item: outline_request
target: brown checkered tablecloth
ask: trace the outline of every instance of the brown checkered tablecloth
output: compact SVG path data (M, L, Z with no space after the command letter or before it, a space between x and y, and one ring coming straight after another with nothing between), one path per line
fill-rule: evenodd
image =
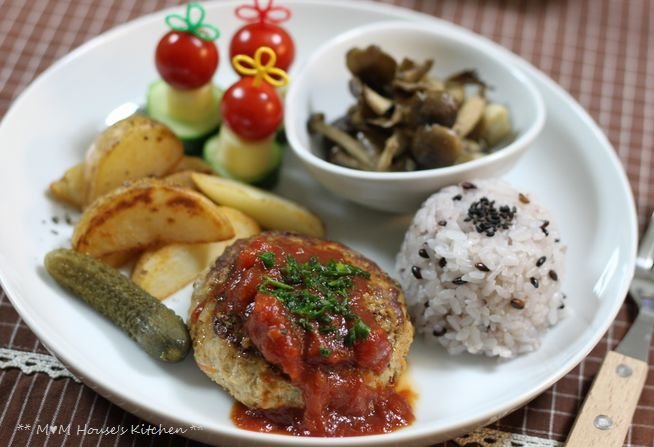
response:
M627 171L636 198L641 230L654 207L654 91L654 1L646 0L469 0L382 0L449 20L490 38L526 59L554 79L586 108L608 136ZM12 352L37 353L31 364L48 362L47 352L13 309L4 293L0 290L0 364L5 366L0 371L0 445L164 445L199 444L174 436L116 435L49 433L36 427L82 426L97 427L127 426L143 423L66 375L55 379L43 373L25 374L21 369L10 366ZM4 115L17 95L48 66L71 50L111 27L147 13L183 2L175 0L0 0L0 118ZM634 307L628 302L622 308L616 320L599 344L581 364L538 398L495 424L493 428L503 431L562 441L570 430L574 418L607 349L613 348L624 335L634 316ZM650 375L625 444L634 447L654 447L654 366L650 366ZM31 366L29 357L21 365L25 371ZM2 208L0 203L0 231L10 231L2 226ZM491 438L474 445L492 445ZM51 374L62 372L53 364ZM650 365L654 364L654 353L650 353Z

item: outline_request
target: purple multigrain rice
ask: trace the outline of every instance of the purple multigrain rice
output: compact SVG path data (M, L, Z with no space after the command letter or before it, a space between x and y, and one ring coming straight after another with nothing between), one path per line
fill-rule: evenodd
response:
M529 198L524 194L523 193L519 193L518 198L519 196L519 201L524 204L529 204L530 202Z
M479 262L475 264L475 266L479 271L486 272L490 272L490 269L483 263Z
M548 227L550 223L549 220L545 220L541 226L540 227L540 228L545 235L545 236L549 236L549 231L548 233L547 227Z
M512 298L510 302L511 306L515 308L520 310L525 308L525 303L523 300L516 298Z
M416 214L397 259L396 269L406 269L399 276L417 332L426 335L430 343L442 344L452 354L467 352L508 358L537 349L543 334L563 317L570 305L563 310L557 309L564 301L559 286L562 280L552 281L548 275L550 270L562 273L565 245L553 242L560 237L557 226L549 213L532 196L528 206L519 200L519 192L499 180L475 180L476 189L464 190L462 183L444 189L427 200ZM475 223L467 212L474 202L480 202L483 197L487 208L493 207L496 212L479 212ZM422 279L418 280L410 271L412 266L420 266ZM541 227L546 220L553 222L545 228L551 237L544 237ZM433 335L433 331L444 327L447 332L438 338ZM544 255L547 259L542 266L536 268L535 263ZM477 263L485 264L491 272L479 271ZM429 258L420 256L421 247L427 251ZM538 280L538 289L530 281L530 276ZM451 200L457 193L463 195L460 201ZM476 226L484 223L483 231L478 232ZM442 221L447 222L446 230L438 223ZM512 297L521 301L511 304ZM495 234L487 238L486 233Z

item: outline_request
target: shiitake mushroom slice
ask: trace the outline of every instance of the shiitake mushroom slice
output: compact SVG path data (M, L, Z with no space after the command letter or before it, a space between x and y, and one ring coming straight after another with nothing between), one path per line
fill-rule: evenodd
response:
M310 133L317 133L332 141L345 150L345 152L360 163L363 168L369 170L373 169L376 163L371 158L362 145L358 140L340 129L325 122L325 116L321 113L313 113L309 119L308 126Z
M362 82L381 94L388 93L388 89L395 77L397 65L396 60L384 52L376 45L371 45L364 49L353 48L348 51L346 55L346 65L349 71Z
M486 102L485 98L479 95L472 95L465 99L459 110L454 123L451 127L461 138L465 137L475 128L482 118L486 106Z
M407 125L413 127L428 124L439 124L448 127L452 127L457 120L459 109L458 102L446 90L438 91L431 90L429 91L419 91L414 94L408 108L409 112Z
M428 169L449 166L455 163L463 151L464 145L460 137L452 130L444 126L436 124L419 126L414 133L410 149L411 153L419 168L424 169Z

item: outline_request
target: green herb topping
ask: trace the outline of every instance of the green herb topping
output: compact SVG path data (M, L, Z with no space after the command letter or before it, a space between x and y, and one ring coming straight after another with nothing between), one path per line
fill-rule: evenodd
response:
M270 251L265 251L267 252L260 253L258 256L262 261L265 267L269 269L273 267L275 262L275 255L274 253Z
M331 350L327 348L321 346L319 349L320 354L324 357L328 357L331 353Z
M259 292L274 296L281 301L296 319L296 323L306 330L311 330L313 321L317 323L319 332L327 334L336 331L337 327L332 324L335 316L341 316L352 325L344 339L345 344L349 346L368 337L371 330L352 309L349 303L349 294L353 286L353 278L357 276L368 279L371 274L359 268L339 261L331 260L324 265L314 257L303 263L299 263L292 256L286 255L286 263L280 270L281 278L277 279L265 274L258 288ZM264 252L259 255L267 269L274 264L274 253ZM322 350L321 354L327 356Z

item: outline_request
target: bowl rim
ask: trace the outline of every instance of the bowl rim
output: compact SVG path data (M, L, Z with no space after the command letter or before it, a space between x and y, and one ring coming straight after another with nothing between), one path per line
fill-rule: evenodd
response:
M398 20L375 22L340 34L322 44L298 70L294 77L299 80L305 78L304 74L332 47L373 32L388 30L399 30L427 34L452 41L476 51L484 51L494 63L504 66L524 87L528 93L528 100L534 110L535 118L512 142L499 150L478 159L451 166L412 171L388 172L366 171L345 167L329 162L315 154L301 143L297 133L306 126L295 126L300 107L296 98L300 93L300 87L308 81L291 81L285 98L284 117L284 127L289 145L294 153L304 162L314 167L332 174L361 180L380 180L397 182L455 175L481 167L498 163L504 159L510 159L521 151L526 150L544 128L546 117L546 111L543 98L533 83L520 68L483 36L474 35L482 40L471 41L473 37L459 30L442 30L431 24L414 23Z

